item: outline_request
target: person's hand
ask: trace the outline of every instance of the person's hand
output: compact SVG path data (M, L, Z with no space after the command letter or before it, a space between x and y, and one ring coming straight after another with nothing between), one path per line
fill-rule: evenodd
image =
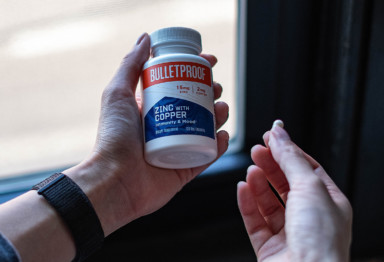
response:
M320 165L291 141L286 131L275 123L273 128L263 136L267 147L257 145L252 148L251 155L255 165L248 167L246 182L238 182L238 205L253 247L259 261L348 261L351 238L352 209L347 199ZM270 186L271 184L285 204L285 208L274 194Z
M100 120L96 145L90 157L78 166L64 172L75 180L86 192L92 203L97 203L95 208L99 216L106 235L136 218L151 213L164 205L187 183L207 168L210 164L195 168L174 170L159 168L147 164L143 157L143 133L141 119L141 110L140 101L135 98L136 87L144 64L150 55L150 40L148 34L143 34L138 40L132 51L126 56L116 74L103 93ZM221 127L228 118L228 105L223 102L217 102L215 106L216 124L217 128ZM227 131L221 131L217 133L218 151L218 158L227 150L229 137ZM213 84L215 100L221 96L222 88L218 83ZM201 55L214 66L217 61L213 55ZM107 190L111 191L107 194L101 193ZM100 188L96 192L94 188Z

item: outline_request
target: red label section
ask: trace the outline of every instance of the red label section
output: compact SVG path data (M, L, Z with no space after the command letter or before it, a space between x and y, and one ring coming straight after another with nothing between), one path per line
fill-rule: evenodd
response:
M143 89L147 88L153 85L166 82L177 81L189 81L198 82L210 86L212 81L210 68L204 65L198 63L188 62L169 62L156 65L149 67L143 71L142 79L143 83Z

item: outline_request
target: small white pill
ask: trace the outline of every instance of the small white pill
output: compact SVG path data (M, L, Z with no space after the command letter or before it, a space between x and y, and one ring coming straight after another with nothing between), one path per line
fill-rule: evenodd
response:
M276 119L273 123L272 128L276 126L278 126L282 128L284 128L284 124L283 121L278 119L277 121Z

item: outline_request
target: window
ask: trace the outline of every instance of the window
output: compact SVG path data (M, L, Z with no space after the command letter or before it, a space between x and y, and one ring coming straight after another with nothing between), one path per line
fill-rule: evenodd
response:
M225 127L233 138L237 135L235 111L237 106L235 88L237 0L168 0L164 1L146 0L122 1L118 0L34 1L18 0L0 2L0 174L0 178L8 177L75 164L85 157L92 148L95 140L99 113L101 93L113 75L123 57L131 48L139 35L143 32L151 32L162 27L175 26L183 26L197 29L202 35L204 52L215 54L220 61L214 69L214 78L224 86L222 100L227 102L231 109L231 115Z

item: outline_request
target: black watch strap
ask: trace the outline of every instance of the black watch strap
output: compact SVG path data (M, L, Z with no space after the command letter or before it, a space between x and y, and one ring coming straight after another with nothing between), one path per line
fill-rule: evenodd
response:
M76 258L72 261L83 261L96 250L101 247L104 239L104 233L101 224L95 211L89 199L88 198L78 185L65 175L61 173L57 173L32 187L33 190L38 190L38 194L42 195L55 209L59 214L67 225L73 236L76 248Z

